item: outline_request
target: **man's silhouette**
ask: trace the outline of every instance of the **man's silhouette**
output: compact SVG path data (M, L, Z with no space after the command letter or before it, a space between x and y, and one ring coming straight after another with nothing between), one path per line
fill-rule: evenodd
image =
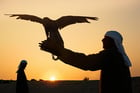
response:
M60 46L54 43L54 41L48 41L46 40L41 43L40 44L41 50L48 51L46 52L56 53L55 55L57 55L59 59L65 63L79 68L85 70L90 70L92 71L101 70L100 82L100 86L99 93L132 93L131 81L131 77L129 68L131 65L131 63L129 59L124 50L122 43L123 39L121 35L121 34L116 31L108 31L105 35L102 41L104 50L103 50L96 54L86 55L82 53L80 53L74 52L70 50ZM55 52L52 51L56 50L55 51ZM57 53L56 52L57 50Z
M16 87L16 93L29 93L29 91L28 87L27 80L24 70L27 64L27 61L26 60L22 60L19 65L17 72L17 76Z

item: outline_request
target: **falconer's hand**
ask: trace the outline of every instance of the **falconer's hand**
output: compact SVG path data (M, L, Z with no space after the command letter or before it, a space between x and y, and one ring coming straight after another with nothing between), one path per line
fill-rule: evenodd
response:
M60 45L58 45L60 44L51 39L46 39L48 40L45 40L40 43L39 44L40 49L47 52L51 53L57 56L59 56L61 54L61 50L65 48L64 47Z

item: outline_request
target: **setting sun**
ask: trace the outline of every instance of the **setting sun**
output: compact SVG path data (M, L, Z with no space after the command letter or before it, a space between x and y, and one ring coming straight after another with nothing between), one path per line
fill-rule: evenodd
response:
M56 80L55 76L51 76L50 79L50 81L55 81Z

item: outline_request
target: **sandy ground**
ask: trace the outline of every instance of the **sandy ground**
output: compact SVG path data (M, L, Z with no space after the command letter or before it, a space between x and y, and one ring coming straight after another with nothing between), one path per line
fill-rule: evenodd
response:
M30 81L28 82L30 93L98 93L98 82L100 81L93 81L89 80L91 81L53 81L55 82L49 81ZM15 93L16 81L1 81L0 84L0 93ZM136 77L132 79L133 87L133 93L140 93L140 77Z

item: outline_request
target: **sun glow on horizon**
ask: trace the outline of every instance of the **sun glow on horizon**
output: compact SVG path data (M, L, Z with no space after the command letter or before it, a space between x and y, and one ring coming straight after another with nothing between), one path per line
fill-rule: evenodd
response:
M56 79L56 77L55 76L51 76L49 80L51 81L55 81Z

